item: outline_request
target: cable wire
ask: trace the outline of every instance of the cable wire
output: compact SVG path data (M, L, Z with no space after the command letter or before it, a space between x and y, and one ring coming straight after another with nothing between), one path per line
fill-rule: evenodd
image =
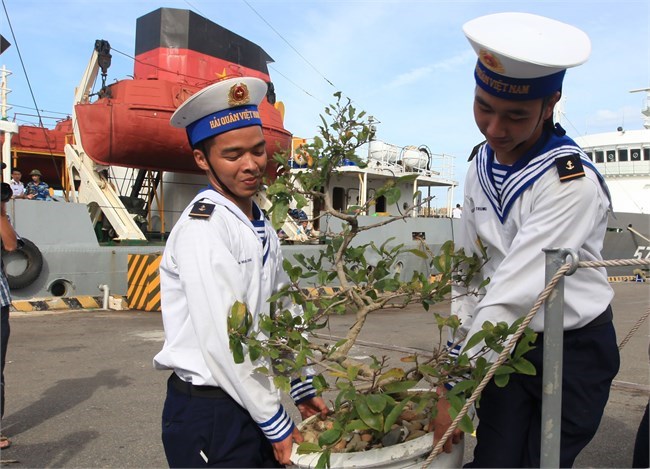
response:
M335 88L337 87L306 58L290 43L267 21L259 12L254 9L250 3L246 0L241 0L269 27L273 31L301 58L317 73L330 85Z

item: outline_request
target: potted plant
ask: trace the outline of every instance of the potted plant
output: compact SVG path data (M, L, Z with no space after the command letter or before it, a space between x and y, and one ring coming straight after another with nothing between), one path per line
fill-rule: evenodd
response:
M400 200L400 182L415 180L417 173L392 179L354 210L334 210L331 195L333 169L349 161L361 166L367 164L355 154L372 136L372 123L337 92L336 103L327 107L321 119L320 135L300 150L310 163L303 171L287 171L289 155L274 155L280 169L278 177L265 191L273 204L268 212L276 228L282 225L290 209L300 209L318 200L322 215L341 220L342 229L336 233L321 230L323 244L316 256L297 255L283 264L292 283L270 299L274 306L271 316L260 318L259 330L252 330L251 314L241 302L233 305L229 319L230 344L236 361L242 361L246 353L253 361L262 359L273 366L260 366L259 372L273 374L277 386L288 391L291 376L309 363L319 372L311 383L321 392L334 391L331 416L324 422L313 418L301 426L305 440L297 449L298 454L316 453L306 463L326 468L337 453L377 451L397 443L409 446L409 456L423 459L433 443L432 434L425 435L438 398L437 388L453 382L454 386L447 394L453 412L458 412L488 370L490 364L483 355L491 351L500 352L507 338L517 329L519 322L509 327L504 323L490 324L468 342L468 349L483 341L482 352L471 357L464 354L452 359L442 337L459 326L457 317L435 314L438 342L428 354L410 354L401 358L401 366L390 365L384 358L373 356L361 362L348 356L367 320L371 320L372 313L385 308L403 308L415 304L422 305L424 315L433 304L449 299L452 283L468 285L487 257L466 256L462 250L456 252L450 240L436 254L422 241L416 248L390 242L358 244L354 242L358 234L407 217L419 206L415 202L404 209L402 217L386 217L369 225L362 225L358 218L381 196L390 204ZM316 339L313 333L327 325L330 315L353 314L356 320L344 339L332 344ZM395 266L397 259L406 254L421 257L438 273L434 277L422 272L402 273ZM524 359L518 358L517 366L505 364L495 376L500 384L506 384L510 372L527 368ZM519 358L531 341L531 332L520 343L515 355ZM296 317L283 305L300 304L305 314ZM313 287L337 285L328 294L313 294ZM471 419L465 416L459 425L466 432L473 432ZM370 465L380 464L377 455L372 455ZM484 287L490 279L485 279L479 288Z

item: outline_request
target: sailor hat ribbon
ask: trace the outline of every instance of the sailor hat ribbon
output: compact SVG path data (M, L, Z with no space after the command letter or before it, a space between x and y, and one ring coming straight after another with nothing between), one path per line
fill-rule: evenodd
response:
M224 80L211 85L194 94L188 99L175 111L170 120L172 126L186 129L189 141L192 146L203 140L235 129L262 124L258 107L267 92L267 84L261 79L250 77L239 77Z
M588 36L578 28L546 17L525 13L506 12L479 17L464 24L463 31L478 56L475 72L476 84L490 94L502 98L512 100L531 100L548 96L561 89L566 69L579 65L587 61L591 51L591 43Z

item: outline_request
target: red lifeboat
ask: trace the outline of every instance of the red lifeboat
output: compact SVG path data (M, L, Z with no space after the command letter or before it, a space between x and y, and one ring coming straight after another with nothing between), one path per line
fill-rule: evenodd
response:
M136 30L136 56L133 79L121 80L104 88L99 99L93 102L74 105L82 146L90 158L99 164L188 173L203 173L195 165L184 129L173 128L168 121L176 108L190 96L204 87L225 77L240 76L255 76L269 83L269 92L259 107L269 155L291 148L291 134L283 127L283 103L275 103L275 97L267 66L272 60L264 50L250 41L188 10L161 8L138 19ZM272 176L275 171L269 167Z

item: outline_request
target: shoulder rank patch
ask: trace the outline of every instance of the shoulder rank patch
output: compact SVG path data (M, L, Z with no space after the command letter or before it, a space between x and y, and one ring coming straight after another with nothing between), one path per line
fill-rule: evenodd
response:
M213 211L216 205L200 201L195 203L190 212L188 217L195 218L209 218Z
M564 182L585 176L584 170L579 154L573 154L556 158L555 162L559 175L560 182Z

